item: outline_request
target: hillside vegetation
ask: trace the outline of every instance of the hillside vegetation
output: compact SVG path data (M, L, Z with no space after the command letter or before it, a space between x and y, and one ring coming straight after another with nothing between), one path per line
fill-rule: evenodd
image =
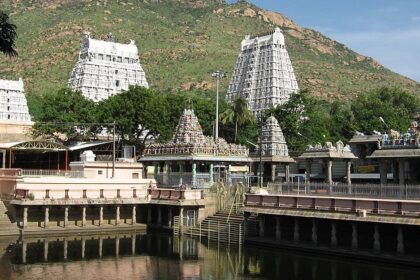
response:
M228 73L228 77L223 81L221 92L225 92L240 47L240 43L245 35L263 32L280 25L286 35L286 43L301 88L308 88L312 95L324 98L346 99L382 86L398 87L420 95L420 85L414 81L388 70L372 59L356 53L345 46L324 36L316 31L302 28L286 17L280 14L260 9L243 1L232 5L216 0L187 1L161 0L123 0L119 1L79 0L46 0L42 1L14 0L0 4L0 9L10 13L12 21L18 26L18 39L17 44L19 57L13 60L0 55L0 78L24 78L30 103L38 95L66 86L70 72L77 59L83 32L89 30L94 38L103 38L111 31L118 42L126 42L133 38L139 48L141 61L151 87L161 91L165 91L214 88L214 82L209 74L212 70L222 69Z

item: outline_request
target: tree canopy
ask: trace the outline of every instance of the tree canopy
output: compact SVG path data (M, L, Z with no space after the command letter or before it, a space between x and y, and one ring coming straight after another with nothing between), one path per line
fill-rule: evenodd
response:
M17 36L16 25L11 23L8 15L0 10L0 52L1 52L11 57L17 56L17 53L15 43Z

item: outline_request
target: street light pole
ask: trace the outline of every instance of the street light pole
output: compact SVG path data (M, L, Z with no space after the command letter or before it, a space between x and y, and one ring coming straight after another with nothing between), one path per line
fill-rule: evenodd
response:
M114 120L113 125L113 145L112 162L112 178L116 177L115 176L115 167L116 151L115 138L115 134L116 124Z
M214 137L217 142L219 129L218 130L219 124L219 89L220 79L224 77L225 76L223 72L221 70L217 70L211 74L213 78L216 78L216 111L215 128L215 132Z

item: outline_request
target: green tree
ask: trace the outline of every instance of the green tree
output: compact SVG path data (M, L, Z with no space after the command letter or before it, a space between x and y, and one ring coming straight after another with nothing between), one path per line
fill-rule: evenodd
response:
M168 116L166 112L164 102L159 95L155 94L152 90L137 86L131 86L128 90L113 96L99 103L98 106L99 121L105 123L109 123L116 122L116 131L123 141L136 145L141 151L144 147L145 142L149 139L153 138L157 138L168 125Z
M58 91L47 94L39 98L39 103L42 108L35 117L35 123L33 131L33 135L36 137L40 136L48 138L54 138L63 142L92 136L100 130L99 126L91 125L91 123L96 123L96 104L92 101L87 99L79 92L65 88ZM89 125L76 125L82 123L84 124L89 123Z
M238 126L242 126L246 124L250 124L255 122L255 119L252 113L248 108L247 99L240 97L235 99L232 105L219 116L222 123L226 124L230 123L235 125L234 140L235 144L237 142Z
M355 128L362 132L371 133L375 130L384 131L388 129L392 129L400 131L405 131L409 126L411 120L417 112L420 106L419 99L413 95L400 89L394 88L382 88L363 95L359 95L352 104L351 108L355 118ZM380 116L385 120L386 124L381 121Z
M17 36L17 34L16 29L17 29L16 25L11 23L8 15L1 11L0 12L0 52L1 52L11 57L17 56L17 52L15 47L15 43Z

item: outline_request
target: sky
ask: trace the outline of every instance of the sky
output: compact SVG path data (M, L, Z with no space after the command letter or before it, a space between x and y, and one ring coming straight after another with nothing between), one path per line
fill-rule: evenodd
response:
M261 8L279 12L285 15L301 26L314 29L339 42L343 43L356 52L373 58L389 69L420 82L420 0L247 0Z

